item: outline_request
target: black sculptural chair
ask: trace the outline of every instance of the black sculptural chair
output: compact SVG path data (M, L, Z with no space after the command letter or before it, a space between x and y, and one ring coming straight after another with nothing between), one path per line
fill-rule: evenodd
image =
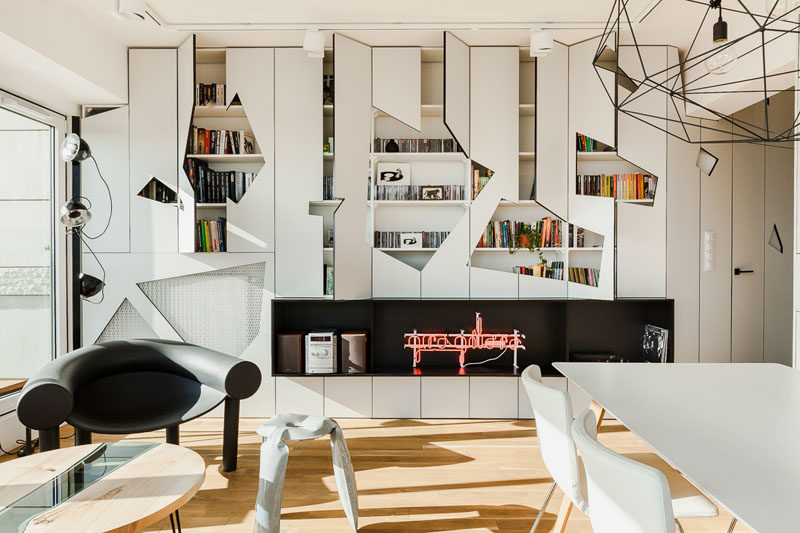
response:
M20 395L17 407L18 417L25 426L39 431L41 452L59 448L59 427L64 421L75 427L75 445L91 443L91 433L122 434L137 433L166 429L168 443L179 444L179 425L207 413L224 401L223 471L236 470L238 442L239 401L255 394L261 384L261 373L254 363L198 346L173 341L136 339L134 340L104 342L78 349L60 357L45 366L27 382Z

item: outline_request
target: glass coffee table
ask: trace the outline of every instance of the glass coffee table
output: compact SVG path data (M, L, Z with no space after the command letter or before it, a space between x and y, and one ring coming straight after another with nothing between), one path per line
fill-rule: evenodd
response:
M195 451L169 444L141 442L118 442L79 446L51 451L13 460L0 464L0 533L31 533L49 531L138 531L168 516L174 530L181 531L178 509L193 497L203 483L205 476L205 462Z

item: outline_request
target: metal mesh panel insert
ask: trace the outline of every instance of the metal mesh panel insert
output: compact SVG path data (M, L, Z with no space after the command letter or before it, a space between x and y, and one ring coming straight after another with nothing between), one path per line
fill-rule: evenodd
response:
M184 341L216 350L231 355L240 356L259 332L262 306L265 264L262 262L171 278L142 282L137 285L172 326Z

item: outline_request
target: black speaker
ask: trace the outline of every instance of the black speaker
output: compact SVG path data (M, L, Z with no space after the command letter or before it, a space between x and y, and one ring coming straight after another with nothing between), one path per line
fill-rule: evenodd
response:
M276 373L280 374L293 373L303 373L303 356L304 332L291 332L289 333L279 333L277 341Z
M341 334L341 358L343 369L345 373L365 373L367 370L368 357L367 356L367 334L363 331L353 331L349 332L345 332Z

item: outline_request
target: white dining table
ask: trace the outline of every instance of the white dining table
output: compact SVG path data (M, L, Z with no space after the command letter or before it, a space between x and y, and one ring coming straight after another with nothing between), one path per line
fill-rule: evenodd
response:
M702 364L580 363L558 362L554 367L624 425L694 484L753 531L761 533L783 533L800 530L800 371L779 364Z

